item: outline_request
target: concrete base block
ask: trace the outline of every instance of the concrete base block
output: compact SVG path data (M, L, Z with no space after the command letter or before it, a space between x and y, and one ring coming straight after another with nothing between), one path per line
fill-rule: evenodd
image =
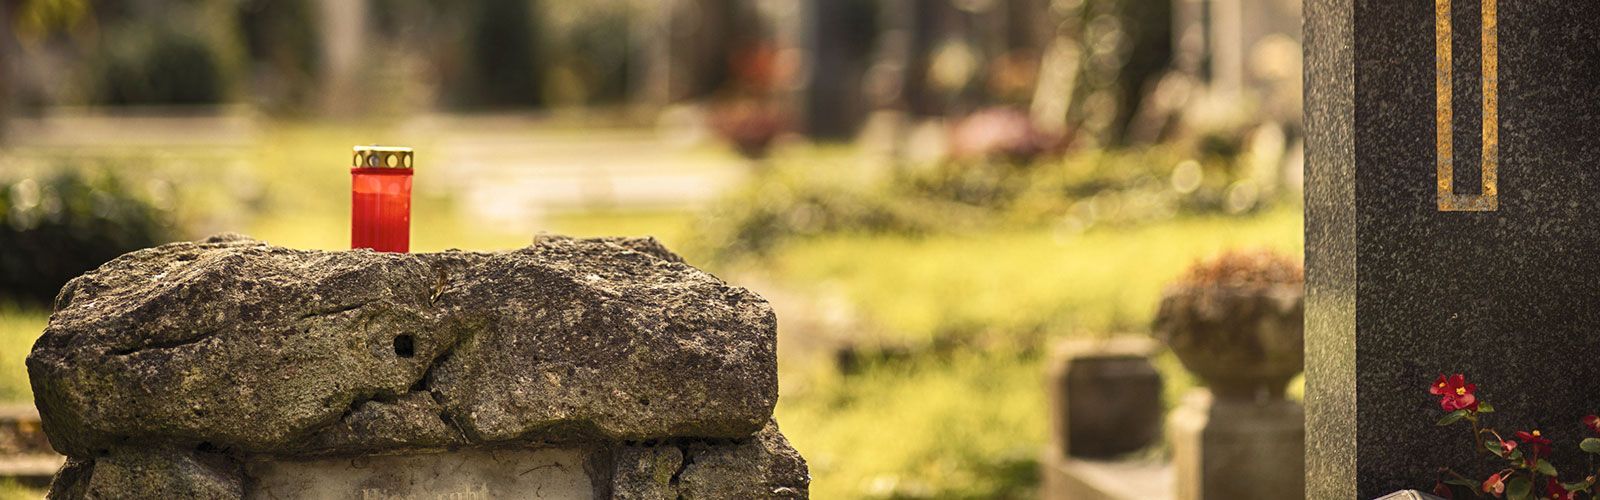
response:
M1196 390L1169 416L1168 429L1176 475L1176 500L1238 500L1300 498L1305 495L1305 450L1304 409L1298 404L1288 400L1242 401L1214 399L1208 391Z
M1172 467L1169 463L1146 460L1101 461L1067 457L1049 450L1043 460L1040 497L1044 500L1164 500L1173 498L1174 477Z

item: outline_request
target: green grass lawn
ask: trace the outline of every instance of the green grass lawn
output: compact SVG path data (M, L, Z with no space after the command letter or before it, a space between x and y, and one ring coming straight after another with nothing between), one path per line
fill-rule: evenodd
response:
M1231 247L1262 246L1298 255L1303 247L1300 209L1286 208L1251 217L1200 217L1123 229L1108 229L1067 236L1043 230L916 238L889 238L874 236L839 236L791 246L759 266L797 286L824 285L845 291L856 306L881 324L887 335L924 341L951 329L969 328L1006 331L1044 330L1053 333L1143 331L1152 316L1160 289L1194 261Z
M35 340L43 330L47 322L48 312L32 308L23 308L8 304L0 304L0 401L11 402L31 401L32 395L27 376L24 361Z
M825 285L843 291L876 326L867 333L907 342L923 341L956 329L979 328L1003 339L1007 332L1040 332L1044 339L1117 333L1145 334L1161 288L1191 262L1228 247L1263 246L1298 254L1303 246L1299 209L1290 208L1246 218L1197 217L1129 229L1096 231L1066 239L1044 231L923 238L840 236L790 246L773 258L769 271L793 286ZM1029 498L1036 479L1037 457L1047 440L1043 357L1006 347L1000 347L879 365L856 375L840 375L823 360L784 366L777 417L785 433L811 463L815 498ZM1194 384L1170 355L1157 360L1168 382L1169 403Z

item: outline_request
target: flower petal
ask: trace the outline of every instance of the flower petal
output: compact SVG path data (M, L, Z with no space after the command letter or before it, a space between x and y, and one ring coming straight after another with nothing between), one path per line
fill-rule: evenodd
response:
M1441 373L1429 388L1429 393L1435 395L1443 395L1447 392L1446 389L1448 385L1447 377Z

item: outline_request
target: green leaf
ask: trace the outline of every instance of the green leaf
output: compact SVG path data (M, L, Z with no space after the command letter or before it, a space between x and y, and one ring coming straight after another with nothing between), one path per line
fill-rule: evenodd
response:
M1483 442L1484 447L1489 451L1497 456L1504 458L1506 453L1498 440L1492 439L1488 439Z
M1480 402L1476 413L1492 413L1495 411L1493 406L1487 402Z
M1509 454L1505 458L1512 461L1520 461L1523 457L1523 453L1520 448L1514 450Z
M1580 448L1585 452L1595 454L1600 454L1600 438L1584 438L1580 444Z
M1473 491L1478 491L1482 483L1471 479L1463 478L1454 478L1442 481L1446 484L1465 487Z
M1514 500L1531 500L1531 483L1526 477L1518 476L1507 481L1506 498Z
M1555 476L1558 474L1552 464L1545 460L1539 460L1534 469L1537 473L1549 476Z
M1468 410L1457 410L1447 414L1438 421L1436 423L1437 426L1444 426L1449 425L1464 418L1468 414Z
M1562 483L1562 487L1570 492L1579 492L1586 491L1593 485L1587 481L1576 481L1578 482L1566 483Z

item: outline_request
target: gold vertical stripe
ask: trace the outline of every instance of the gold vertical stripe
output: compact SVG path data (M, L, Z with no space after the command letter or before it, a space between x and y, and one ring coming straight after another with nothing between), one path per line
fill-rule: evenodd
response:
M1453 192L1452 98L1453 70L1451 16L1451 0L1436 0L1436 163L1438 211L1493 211L1498 209L1497 195L1498 149L1498 64L1497 41L1497 0L1482 0L1481 14L1482 150L1481 172L1482 182L1481 194L1476 196L1458 196Z
M1484 210L1492 211L1497 210L1498 124L1498 66L1497 43L1497 0L1482 0L1481 55L1482 67L1482 197L1486 199Z
M1438 209L1442 211L1452 210L1453 192L1453 158L1451 126L1453 122L1452 105L1452 85L1453 73L1451 11L1451 0L1435 0L1436 6L1436 160Z

